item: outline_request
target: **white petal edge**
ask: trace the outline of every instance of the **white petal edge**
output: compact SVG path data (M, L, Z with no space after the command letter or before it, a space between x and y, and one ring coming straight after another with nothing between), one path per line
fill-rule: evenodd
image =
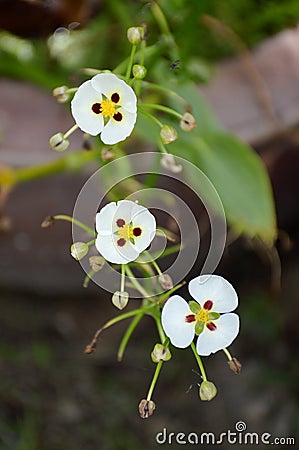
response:
M192 297L202 306L206 300L211 300L213 303L212 311L223 313L232 311L238 306L238 297L236 292L232 285L227 280L220 276L216 275L202 275L195 278L189 282L189 291Z
M132 113L136 113L137 105L137 98L135 93L133 89L126 83L115 75L111 73L103 73L97 75L90 80L94 89L100 93L104 94L108 98L110 99L113 93L118 93L120 97L118 105L122 107L127 111Z
M136 117L137 117L136 113L132 113L127 111L122 108L118 108L117 111L121 113L123 117L121 121L116 121L113 117L109 119L108 123L105 125L101 134L101 139L103 143L109 145L113 145L126 139L132 132L136 121Z
M96 215L96 229L97 233L102 234L112 234L114 230L113 224L115 219L115 215L117 210L117 206L115 202L110 202L101 209Z
M217 328L213 331L209 330L205 327L203 332L198 336L196 347L197 353L202 356L207 356L229 346L237 336L239 332L239 318L237 314L233 313L227 313L229 314L224 314L218 319L214 321Z
M194 337L195 331L195 322L187 323L185 320L186 315L191 314L191 312L188 303L181 297L176 295L169 298L166 302L162 310L161 318L162 326L166 335L168 336L172 344L176 347L181 348L185 348L190 345Z
M95 103L100 103L103 97L93 88L90 79L79 86L78 90L75 94L72 100L71 105L71 112L73 116L75 121L81 130L94 136L100 133L103 129L104 125L104 121L103 117L99 114L95 114L92 110L92 105Z

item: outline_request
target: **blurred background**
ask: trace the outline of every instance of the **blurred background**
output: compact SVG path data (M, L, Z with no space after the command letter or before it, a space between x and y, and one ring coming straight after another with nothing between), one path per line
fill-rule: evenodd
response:
M281 437L296 436L298 429L298 348L299 210L298 206L299 82L299 10L297 0L249 0L224 2L220 0L162 0L158 2L166 16L180 53L180 60L175 66L171 50L165 52L159 29L151 12L151 2L111 0L18 0L2 1L0 5L0 162L2 186L0 193L0 335L0 450L91 450L144 449L159 448L154 436L164 428L171 432L225 432L241 420L245 422L249 431ZM147 25L149 46L157 41L162 50L148 65L148 78L156 79L155 66L160 65L179 85L190 79L199 86L201 97L210 108L209 113L226 129L253 147L265 166L271 181L277 218L278 240L270 250L249 234L231 239L217 272L230 280L239 292L240 302L241 332L231 351L243 362L243 370L239 377L229 372L224 354L218 353L205 361L206 370L219 389L217 397L207 405L199 400L195 362L191 353L174 349L172 360L164 366L153 397L158 409L149 420L139 419L138 402L145 397L154 369L150 356L156 333L151 319L145 320L134 333L122 363L116 362L116 352L126 324L117 325L103 334L97 352L90 357L82 354L96 329L116 313L109 296L92 283L87 290L82 287L84 272L70 256L71 229L68 223L58 223L48 231L39 226L46 215L62 213L71 215L76 197L84 183L97 167L94 160L78 167L76 157L70 152L62 167L54 163L61 157L49 149L48 140L55 132L67 130L73 124L68 105L59 105L51 95L52 89L60 85L76 86L83 80L82 67L113 68L129 54L130 47L125 37L128 26ZM82 148L82 136L76 131L71 141L72 148ZM25 169L35 165L46 167L34 176L27 177ZM19 181L11 188L10 180L16 170L22 170ZM206 118L197 118L200 132ZM188 279L198 273L198 267L194 267Z

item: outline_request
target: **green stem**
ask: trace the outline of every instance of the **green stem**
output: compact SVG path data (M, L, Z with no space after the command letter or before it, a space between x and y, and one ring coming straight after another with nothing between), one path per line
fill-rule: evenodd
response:
M191 348L197 361L199 367L203 380L203 381L207 381L207 377L205 371L202 361L196 350L194 342L191 343Z
M147 111L143 111L142 108L140 108L140 105L138 105L138 109L140 109L140 111L143 115L151 119L152 120L161 128L163 127L163 124L159 119L148 112Z
M140 54L139 59L139 63L140 65L144 65L145 58L146 40L142 40L141 43ZM135 91L137 98L139 98L142 85L142 80L136 80L135 87Z
M145 298L148 298L152 296L143 288L143 287L137 280L128 265L125 265L125 269L126 273L135 289Z
M44 177L61 172L68 169L74 168L79 171L83 166L87 165L94 160L99 159L101 152L98 148L95 150L91 150L87 152L86 151L78 153L71 152L60 158L54 160L48 163L39 165L32 166L16 169L14 172L15 182L25 182Z
M66 139L75 131L79 128L77 124L76 124L68 130L64 135L65 140Z
M152 12L160 28L160 29L164 35L172 37L169 26L164 14L159 6L156 2L152 2L151 6Z
M229 361L231 361L233 359L230 353L227 349L228 348L224 348L222 349L223 351L226 355Z
M186 106L190 104L181 96L174 91L164 86L146 81L142 80L142 87L154 90L160 91L170 96L170 97L174 97L181 101L184 105L186 109Z
M123 263L121 266L121 284L120 291L123 292L124 292L125 286L125 266Z
M164 36L173 60L175 60L179 59L179 55L178 48L169 27L168 23L164 14L157 2L152 2L151 7L151 8L153 15L156 20L161 31Z
M133 64L136 51L136 45L132 45L131 53L130 55L129 62L127 67L126 76L126 81L128 84L128 82L130 78L131 73Z
M92 278L95 273L95 271L94 270L90 270L86 276L85 277L83 283L83 287L86 288L88 287L89 283L92 279Z
M187 283L185 281L175 286L171 289L165 293L162 294L159 298L157 302L158 304L162 304L170 295L179 289Z
M63 215L59 214L52 217L56 220L64 220L72 223L76 225L82 229L96 236L96 232L91 228L87 226L87 225L72 217L67 215ZM95 241L93 240L94 241L90 241L90 243ZM89 243L86 244L89 245Z
M184 116L183 115L171 108L163 105L158 104L146 103L139 103L139 108L143 109L142 108L144 107L159 110L167 113L176 117L180 119Z
M164 344L164 343L166 340L167 339L165 334L161 323L161 319L159 318L154 319L156 320L156 324L159 336L162 344Z
M134 317L132 321L126 331L123 337L118 350L117 357L118 361L121 361L128 342L132 334L144 315L144 312L142 311Z
M149 389L146 400L149 401L151 400L151 397L155 387L158 377L162 367L163 361L164 360L162 360L157 363L155 372Z

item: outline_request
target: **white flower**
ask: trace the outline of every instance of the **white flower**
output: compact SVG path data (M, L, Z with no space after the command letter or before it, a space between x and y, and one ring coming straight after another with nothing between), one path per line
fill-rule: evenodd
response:
M132 88L112 73L102 73L93 77L92 79L85 82L79 87L71 103L71 108L72 114L77 124L81 130L94 136L100 133L102 142L108 145L112 145L121 141L130 135L134 127L136 120L137 101L136 96Z
M154 216L149 212L147 208L141 206L130 200L121 200L116 203L112 202L103 207L96 216L96 229L98 234L96 240L95 245L100 254L108 261L112 263L125 264L136 259L142 251L148 247L155 236L156 230L156 221Z
M180 348L184 348L190 345L196 333L198 336L196 348L199 355L207 356L229 346L236 337L239 331L239 318L237 314L231 312L238 306L238 299L237 294L233 287L228 281L221 277L216 275L201 275L190 281L189 286L189 291L191 295L196 301L192 301L188 304L183 298L178 295L171 296L163 307L162 314L162 325L165 332L173 345Z

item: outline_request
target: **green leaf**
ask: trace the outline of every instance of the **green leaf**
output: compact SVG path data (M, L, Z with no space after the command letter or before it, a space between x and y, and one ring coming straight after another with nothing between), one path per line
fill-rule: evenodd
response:
M186 159L193 163L205 173L216 189L222 201L228 222L236 234L243 234L251 238L258 237L268 245L272 245L277 235L276 218L272 190L267 172L260 158L250 147L231 134L220 130L201 132L196 131L180 137L178 141L170 146L173 153Z

